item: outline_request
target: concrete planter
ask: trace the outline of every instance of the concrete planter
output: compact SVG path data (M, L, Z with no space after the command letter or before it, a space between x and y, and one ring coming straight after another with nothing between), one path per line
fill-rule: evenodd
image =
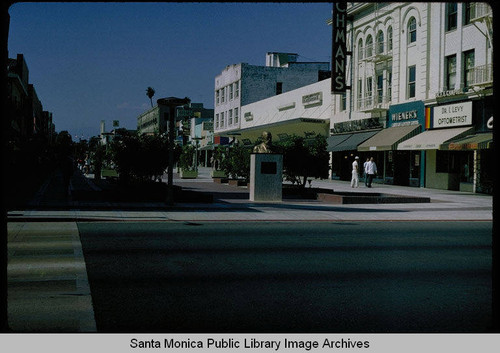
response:
M186 170L180 169L180 172L179 172L181 179L193 179L197 178L198 174L198 171L194 170Z
M247 181L246 181L242 179L229 179L228 182L229 185L234 186L246 186L248 185Z
M225 171L221 170L212 170L211 173L211 177L214 178L227 178Z

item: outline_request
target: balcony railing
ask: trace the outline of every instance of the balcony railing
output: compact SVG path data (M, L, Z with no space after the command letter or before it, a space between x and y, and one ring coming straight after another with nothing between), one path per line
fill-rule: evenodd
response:
M470 18L471 16L471 21L475 21L480 20L485 17L492 16L492 10L490 6L486 3L472 3L471 5L470 12L471 10Z
M378 42L362 47L360 60L375 61L387 60L388 58L392 57L392 47L389 51L389 42Z
M490 84L493 82L493 64L487 64L489 65L478 66L471 69L467 72L466 79L467 80L466 85L469 86L478 86Z
M374 94L363 97L358 97L357 103L357 107L359 111L377 111L388 110L391 102L391 97L387 95L385 96L378 94L372 95Z

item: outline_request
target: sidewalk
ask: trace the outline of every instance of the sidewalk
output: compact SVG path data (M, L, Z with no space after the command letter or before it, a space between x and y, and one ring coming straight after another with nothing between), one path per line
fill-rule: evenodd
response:
M8 221L64 220L71 221L102 221L106 220L135 221L258 221L264 220L283 221L363 221L446 220L493 221L493 197L488 195L454 191L376 184L369 189L362 185L358 188L351 188L349 182L328 180L313 181L311 187L332 189L336 192L375 192L403 196L417 196L430 198L430 203L333 204L317 200L303 200L285 199L281 202L250 202L247 188L214 183L210 176L208 168L201 168L198 179L180 179L174 174L174 184L188 190L214 194L214 203L175 203L172 207L160 202L138 202L73 201L70 193L75 190L96 190L96 186L92 183L93 175L86 177L78 171L73 175L68 196L64 196L60 176L56 174L42 188L30 205L30 209L8 212Z
M462 220L491 222L493 218L492 196L479 194L375 184L369 191L403 195L410 195L430 197L431 203L424 203L336 205L314 200L284 200L280 202L249 202L247 188L213 183L207 168L202 168L198 179L188 180L174 179L174 184L188 190L213 193L214 203L177 203L173 206L167 206L163 203L76 202L71 195L76 190L81 192L96 190L91 175L87 177L77 171L72 177L69 190L63 189L61 173L56 172L45 183L25 210L8 211L8 317L10 329L17 332L96 332L92 300L78 230L77 222L116 221L212 222L217 221L241 222L264 221L268 222L347 221L455 221ZM324 180L312 182L312 187L330 188L336 191L367 192L366 188L351 189L349 182Z

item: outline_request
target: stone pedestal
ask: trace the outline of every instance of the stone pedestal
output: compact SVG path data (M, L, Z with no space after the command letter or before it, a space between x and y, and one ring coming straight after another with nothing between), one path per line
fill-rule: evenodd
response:
M283 156L280 154L261 153L251 154L249 196L250 201L282 201L282 182L283 160Z

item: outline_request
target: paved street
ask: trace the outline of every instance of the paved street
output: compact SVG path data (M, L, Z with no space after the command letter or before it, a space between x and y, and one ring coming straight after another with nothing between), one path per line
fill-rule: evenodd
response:
M262 223L156 223L78 223L92 292L97 327L100 332L400 332L486 332L491 325L491 223L441 222L423 224L412 222L384 223Z

